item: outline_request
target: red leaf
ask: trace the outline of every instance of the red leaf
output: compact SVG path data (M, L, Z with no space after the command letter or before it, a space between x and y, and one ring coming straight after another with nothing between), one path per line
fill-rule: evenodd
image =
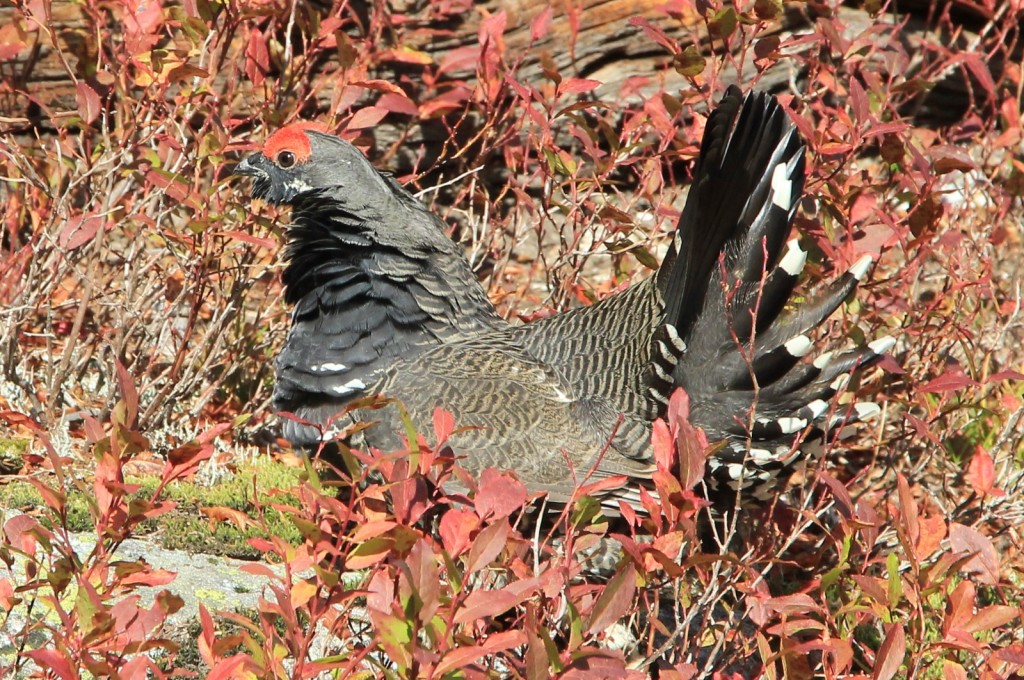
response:
M252 84L258 87L265 81L269 67L269 54L264 36L259 29L252 29L245 52L245 71Z
M932 159L932 168L936 174L944 174L955 170L964 171L969 171L975 169L975 164L970 155L965 149L949 145L942 145L931 148L929 152Z
M347 569L356 570L369 567L385 559L391 552L395 545L394 539L388 536L380 536L358 544L347 556L345 565Z
M851 78L850 83L850 99L854 115L857 122L861 123L868 122L870 115L870 108L867 96L859 81L855 78Z
M230 430L234 425L230 422L223 422L214 425L197 436L196 441L201 444L206 444L211 442L217 437Z
M405 115L418 116L419 110L416 105L404 94L400 95L391 93L388 93L381 96L377 103L378 106L388 111Z
M590 621L587 629L588 635L604 630L622 618L632 605L636 587L636 569L632 561L626 561L624 565L609 582L598 598L591 613Z
M864 594L868 595L878 603L884 605L888 605L888 596L884 584L877 578L865 575L853 574L852 578L860 587Z
M15 21L0 28L0 61L9 62L16 58L21 52L28 49L29 45L19 35L19 27L15 24L20 23Z
M76 85L76 99L79 115L86 124L91 123L98 117L101 110L101 104L99 96L93 88L83 81L79 81Z
M999 628L1015 620L1019 617L1020 613L1018 608L1014 606L1000 605L991 605L982 609L964 626L964 630L969 633L976 633Z
M475 662L482 657L490 653L489 651L478 645L458 647L446 653L438 664L433 670L434 676L442 676L452 671L461 669Z
M991 374L985 382L990 383L1008 380L1019 381L1024 379L1024 374L1013 370L1002 370Z
M427 506L427 495L426 484L423 478L418 476L395 481L390 487L390 495L392 499L395 517L402 523L411 525L418 521L425 511Z
M973 555L972 559L964 566L964 570L977 576L979 581L986 584L995 584L999 582L999 557L989 538L972 528L958 523L951 523L950 528L950 543L953 551L968 553Z
M579 94L591 92L602 84L601 81L590 79L571 78L560 83L558 90L561 94Z
M548 5L532 20L530 32L531 41L535 42L546 36L550 29L553 13L552 6Z
M999 659L1013 664L1024 665L1024 644L1013 644L993 652L994 656Z
M58 244L68 250L72 251L92 241L106 221L101 217L92 213L88 215L78 215L69 219L61 229L57 237Z
M382 107L376 106L370 106L357 110L347 124L345 129L352 130L363 129L373 127L379 123L388 114L388 110Z
M630 483L630 479L624 475L616 475L611 477L607 477L577 487L575 494L576 499L585 496L600 496L604 491L621 488Z
M387 80L381 79L371 79L362 81L356 81L349 84L352 87L360 87L380 92L393 94L405 97L405 92L397 85Z
M408 571L409 582L420 601L417 616L418 620L424 624L428 623L433 617L439 606L440 580L439 571L434 554L425 540L421 539L412 546L405 561Z
M827 472L823 470L818 472L818 480L822 482L830 490L837 509L844 518L849 519L854 518L853 500L848 490L845 485Z
M476 514L457 509L453 509L446 512L442 517L440 522L439 531L444 548L453 557L458 556L469 546L471 534L480 526L480 520Z
M242 654L238 654L220 661L210 670L205 680L235 680L236 678L247 677L246 667L253 665L250 657ZM252 672L251 668L247 669Z
M964 51L957 56L963 61L971 73L978 81L989 96L995 98L996 87L989 66L986 62L978 53L974 52Z
M943 665L943 680L968 680L968 676L963 666L951 660L944 660Z
M132 377L124 365L120 361L115 360L117 379L121 398L125 405L125 421L123 424L130 427L134 426L136 420L138 409L138 394Z
M915 545L915 552L920 559L924 559L938 550L942 541L946 536L946 525L945 518L938 514L933 514L920 519L918 524L920 531L917 543Z
M675 454L674 447L675 443L668 425L665 420L658 418L654 421L652 432L652 447L655 459L659 469L672 469L665 466L670 466Z
M908 542L908 547L913 548L918 544L920 536L920 529L918 521L918 506L912 495L906 479L902 474L897 474L898 490L897 496L900 515L898 528L902 530L904 536Z
M958 632L962 633L963 626L972 618L976 601L976 589L972 582L966 580L960 582L949 596L949 607L943 622L943 632L948 637Z
M398 525L397 522L382 520L369 522L357 528L352 537L353 543L360 543L384 534L390 531Z
M679 479L684 490L693 490L704 477L709 448L708 441L703 430L693 427L688 420L679 423L677 442L679 462Z
M777 613L792 616L809 613L815 613L820 612L820 609L813 599L807 595L802 593L794 593L794 594L775 597L770 598L765 601L765 607Z
M368 609L386 612L391 610L395 595L395 583L388 573L382 570L376 572L371 578L366 590L366 605Z
M906 651L906 645L905 632L902 625L898 623L889 624L887 633L880 647L876 657L872 676L874 680L890 680L894 677L903 663Z
M433 413L433 424L436 443L439 447L450 437L455 428L455 423L454 416L448 411L440 407L436 407Z
M500 518L506 517L523 507L527 498L527 489L523 484L509 475L492 468L488 468L481 473L480 486L474 500L475 510L482 519L489 517Z
M190 198L190 190L188 184L180 177L164 170L154 169L146 173L145 178L148 183L162 190L171 198L180 202L184 202Z
M195 473L201 463L211 458L214 452L214 447L210 444L201 444L194 442L172 449L167 455L167 459L162 474L164 480L169 481L188 477Z
M477 571L489 565L505 546L510 529L508 524L505 520L501 520L480 531L470 550L467 570L468 574Z
M480 45L498 49L499 54L504 53L504 45L503 36L506 30L508 22L508 17L507 13L504 9L486 16L480 22L478 32L478 38Z
M527 637L523 631L517 630L511 630L503 632L489 635L482 646L489 653L493 653L520 646L526 643Z
M678 43L667 35L663 30L652 24L647 20L639 16L635 16L628 19L631 25L639 27L653 40L673 54L679 52L679 47Z
M48 671L61 679L74 680L78 678L78 674L74 671L67 657L55 649L41 649L37 650L24 651L24 654L35 662L41 670Z
M213 506L211 507L200 507L198 511L209 518L211 531L215 530L218 523L230 522L243 531L256 524L245 513L239 510L225 506Z
M525 600L531 593L518 594L506 589L496 591L486 590L478 590L469 594L465 601L464 606L457 611L454 618L455 624L469 623L485 617L493 617L501 614Z
M1000 497L1006 494L995 486L995 471L994 462L990 454L983 447L978 446L969 464L966 477L974 491L983 496L988 495Z

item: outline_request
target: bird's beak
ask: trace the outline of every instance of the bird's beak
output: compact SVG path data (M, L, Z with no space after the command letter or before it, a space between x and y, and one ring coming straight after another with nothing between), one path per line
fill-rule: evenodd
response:
M232 172L235 175L251 176L261 174L263 173L258 166L258 158L261 154L258 153L242 159L235 167Z

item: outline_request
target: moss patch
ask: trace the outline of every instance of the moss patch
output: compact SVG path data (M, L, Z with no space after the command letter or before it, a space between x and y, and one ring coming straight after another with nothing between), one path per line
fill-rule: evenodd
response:
M151 520L146 521L134 532L137 537L145 536L166 548L246 559L254 559L263 555L246 543L249 538L276 536L294 544L301 542L301 535L287 515L268 507L273 504L299 507L294 490L305 475L305 471L284 465L267 458L260 458L253 462L239 465L236 472L223 481L211 486L202 486L186 481L173 483L164 489L163 498L177 503L175 509ZM89 507L90 484L81 483L67 491L68 529L77 532L89 532L95 530ZM43 506L42 498L34 486L23 481L14 481L0 486L0 507L30 511ZM252 522L244 529L229 521L211 521L201 509L223 507L243 513ZM161 480L152 476L130 478L126 482L141 487L131 498L150 498ZM39 519L49 526L49 518L45 514Z

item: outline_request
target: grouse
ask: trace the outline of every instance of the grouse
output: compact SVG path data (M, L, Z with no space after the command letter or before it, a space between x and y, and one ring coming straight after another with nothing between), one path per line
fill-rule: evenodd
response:
M713 441L725 441L708 460L706 480L710 493L742 491L755 499L765 499L802 453L797 439L821 434L836 424L829 400L845 386L852 372L875 361L893 345L889 337L843 352L817 353L808 334L832 314L864 278L873 260L866 256L816 296L796 302L791 297L807 256L789 232L805 178L805 147L776 98L731 87L708 119L690 191L666 257L655 275L595 304L526 324L511 325L496 312L459 248L445 233L444 223L387 174L376 170L356 147L312 123L294 123L269 136L261 150L238 163L235 173L252 177L252 197L292 207L283 274L286 302L294 306L290 331L277 361L273 408L296 416L283 422L284 436L298 447L315 447L335 437L347 422L380 421L360 432L361 444L387 451L403 447L400 403L421 431L428 431L436 406L450 411L460 428L449 441L464 468L475 472L491 467L513 470L528 487L558 501L570 498L579 480L624 475L630 482L607 493L605 503L638 502L638 487L653 474L652 422L665 414L670 393L681 387L690 396L690 419ZM354 400L376 394L392 400L380 410L345 409ZM850 419L869 417L878 408L871 403L848 408Z

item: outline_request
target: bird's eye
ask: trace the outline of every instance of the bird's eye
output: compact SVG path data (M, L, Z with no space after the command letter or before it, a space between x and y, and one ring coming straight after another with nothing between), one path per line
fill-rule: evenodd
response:
M277 164L282 168L286 169L291 167L295 164L296 160L294 153L287 151L282 151L277 155L276 160Z

